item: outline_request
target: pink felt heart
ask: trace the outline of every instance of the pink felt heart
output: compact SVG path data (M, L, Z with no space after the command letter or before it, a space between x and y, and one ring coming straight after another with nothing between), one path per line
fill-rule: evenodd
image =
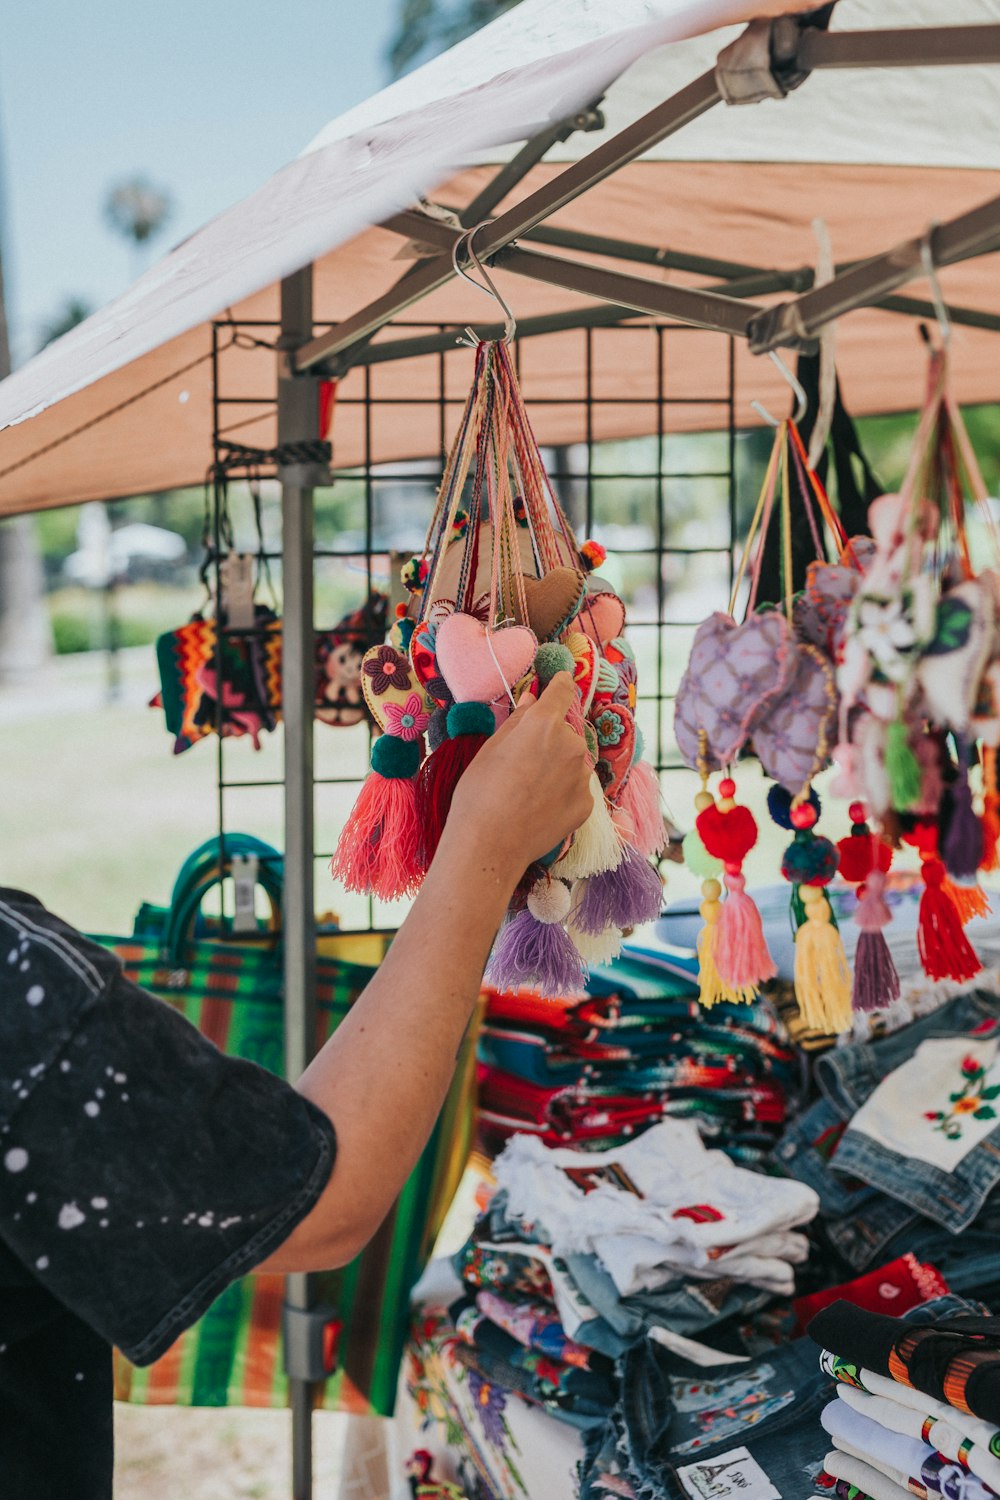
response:
M767 775L794 794L798 794L824 766L834 742L836 702L833 668L817 646L797 644L793 648L791 673L784 689L777 699L772 698L758 713L750 729L754 749Z
M700 734L704 734L708 770L715 770L732 761L745 743L753 717L785 688L791 668L792 633L783 615L770 610L737 625L731 616L715 612L696 631L687 668L679 686L675 706L675 733L680 754L688 765L698 770L701 754Z
M794 622L796 633L800 638L817 646L834 661L838 656L851 602L862 578L860 570L856 567L813 562L807 570L805 590L795 599Z
M508 626L491 631L480 621L462 612L456 612L440 622L437 629L436 648L438 667L456 702L492 702L506 695L531 668L538 646L534 633L525 626Z
M626 612L623 601L604 584L599 591L593 591L594 576L588 581L589 587L574 624L574 629L581 630L598 644L608 643L622 635L625 625Z

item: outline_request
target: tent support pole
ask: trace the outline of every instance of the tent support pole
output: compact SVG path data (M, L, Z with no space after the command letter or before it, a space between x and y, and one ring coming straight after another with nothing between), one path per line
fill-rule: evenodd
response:
M525 199L481 231L475 248L482 257L489 256L548 216L712 107L721 97L713 69L579 161L566 168L549 183ZM307 343L296 356L295 369L303 372L344 352L451 279L455 275L450 252L431 259L397 287L334 328ZM434 225L435 221L416 216L418 224Z
M282 706L284 733L284 877L283 915L285 1067L288 1080L298 1080L313 1055L315 1033L315 954L313 754L313 553L314 531L313 486L316 478L309 465L297 464L278 469L281 487L283 623ZM317 382L294 376L289 365L292 352L312 336L312 265L282 281L278 387L278 444L319 438ZM292 1427L292 1500L312 1500L312 1383L295 1376L289 1380ZM306 1312L316 1303L314 1277L294 1273L286 1278L285 1303L290 1312Z

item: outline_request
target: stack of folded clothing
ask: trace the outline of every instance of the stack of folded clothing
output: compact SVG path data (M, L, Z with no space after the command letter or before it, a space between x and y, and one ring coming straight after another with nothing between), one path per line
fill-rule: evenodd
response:
M707 1015L698 1006L696 980L680 965L652 951L628 950L615 964L593 968L586 995L557 1001L529 993L490 993L480 1043L480 1128L486 1148L498 1149L513 1132L532 1132L548 1145L573 1144L598 1150L623 1141L665 1118L692 1118L702 1135L738 1160L763 1162L779 1136L788 1113L788 1100L799 1084L800 1070L796 1056L774 1015L764 1006L717 1006Z
M877 1500L899 1500L903 1495L944 1496L951 1500L986 1500L1000 1494L1000 1319L977 1316L970 1305L949 1297L902 1321L837 1301L810 1322L808 1336L821 1347L820 1368L837 1382L835 1398L823 1409L820 1422L834 1444L824 1462L828 1488Z

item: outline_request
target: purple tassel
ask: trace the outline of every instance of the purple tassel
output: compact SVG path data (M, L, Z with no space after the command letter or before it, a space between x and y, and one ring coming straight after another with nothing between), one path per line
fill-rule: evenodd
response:
M658 874L633 847L626 843L624 857L616 869L591 876L585 881L582 898L573 918L574 925L582 932L591 935L598 935L610 928L626 929L656 919L660 913L662 902L662 886Z
M956 880L969 880L975 878L983 856L983 835L982 824L974 809L963 756L960 762L960 775L953 791L953 808L942 850L944 862L949 876Z
M880 930L862 930L859 934L855 955L852 997L852 1010L869 1012L885 1006L900 997L900 981L885 937Z
M540 921L526 908L507 919L498 934L486 972L486 983L503 992L526 984L546 996L574 995L582 992L587 972L579 954L561 923Z

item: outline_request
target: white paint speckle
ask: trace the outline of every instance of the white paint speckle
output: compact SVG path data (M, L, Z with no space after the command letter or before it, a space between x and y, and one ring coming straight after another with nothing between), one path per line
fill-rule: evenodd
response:
M60 1070L65 1073L71 1070L71 1064L68 1060L64 1059L60 1063Z
M85 1379L83 1372L76 1372L75 1377L75 1381L81 1382Z
M45 1063L39 1063L32 1067L29 1072L29 1076L35 1078L41 1075L44 1071L45 1067Z
M22 1171L27 1167L29 1160L28 1152L24 1148L15 1147L8 1150L4 1158L4 1165L9 1172L18 1173Z
M13 1217L15 1222L19 1222L22 1217L20 1210L13 1215Z
M19 1092L22 1086L22 1080L18 1079L13 1082L11 1086L14 1092Z
M29 1006L36 1007L42 1003L45 997L45 989L40 985L36 984L31 986L28 990L25 998ZM22 964L22 968L27 967Z
M113 1069L110 1065L105 1068L105 1073L108 1078L112 1077L113 1073Z
M36 1269L44 1271L49 1267L49 1258L43 1255L37 1258L35 1264Z
M30 968L30 964L29 960L25 959L20 963L20 972L27 972Z
M103 1088L97 1087L94 1091L96 1099L102 1100L105 1096L105 1092Z
M92 1118L100 1114L100 1105L95 1101L91 1100L86 1102L83 1107L86 1114Z
M13 965L17 963L19 959L19 952L16 948L11 950L8 955L8 963Z
M129 1096L127 1092L123 1092L121 1095L121 1102L128 1102Z
M109 1225L109 1220L105 1218L99 1221L99 1227L103 1229L107 1228Z
M26 1203L31 1204L36 1203L38 1196L37 1192L31 1191L26 1196Z
M102 1196L91 1198L91 1206L97 1210L105 1210L108 1206L108 1200Z
M127 1075L120 1073L113 1073L113 1080L116 1084L121 1085L127 1082Z
M240 1222L242 1216L235 1215L221 1221L219 1227L224 1230L231 1226Z
M60 1211L58 1221L60 1229L71 1230L85 1222L85 1215L74 1201L63 1205Z
M207 1212L199 1217L197 1221L199 1225L206 1227L210 1227L213 1222L214 1216L212 1212Z

